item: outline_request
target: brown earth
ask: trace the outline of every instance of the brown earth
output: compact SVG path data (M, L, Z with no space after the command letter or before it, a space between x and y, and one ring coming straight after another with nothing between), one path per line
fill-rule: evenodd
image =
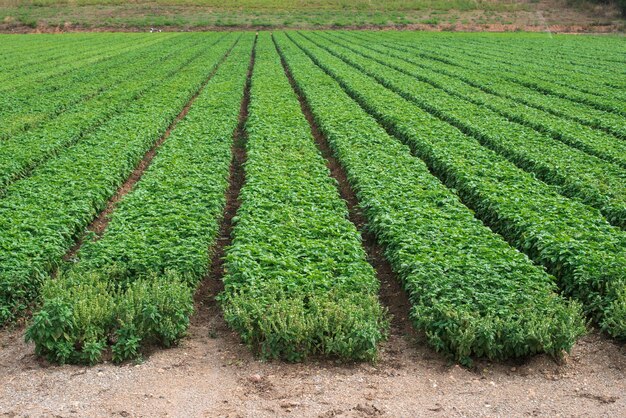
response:
M189 335L178 347L154 352L143 363L122 365L104 364L93 367L73 366L52 366L35 357L33 345L23 343L23 328L0 331L0 416L91 416L225 416L229 417L264 416L362 417L373 416L521 416L539 415L560 416L626 416L626 347L593 332L579 341L561 365L543 355L522 361L497 364L481 361L471 370L450 363L427 347L422 337L408 337L395 327L388 342L384 343L378 364L341 364L325 361L310 361L304 364L258 361L226 326L216 306L209 302L201 324L194 320Z
M519 23L504 24L500 23L490 23L486 24L474 23L447 23L429 24L419 23L403 25L390 25L386 26L366 25L347 26L321 25L313 29L317 30L385 30L447 32L541 32L557 34L608 34L623 33L626 28L626 23L620 21L613 23L581 23L538 25ZM32 28L24 25L7 27L0 24L0 33L22 34L35 33L41 34L66 33L123 32L134 33L147 31L146 27L131 27L105 26L95 27L75 25L65 27L42 25ZM163 32L206 32L249 31L278 30L289 30L302 29L289 26L279 25L270 27L249 25L228 27L207 25L190 28L183 26L169 26L161 28Z

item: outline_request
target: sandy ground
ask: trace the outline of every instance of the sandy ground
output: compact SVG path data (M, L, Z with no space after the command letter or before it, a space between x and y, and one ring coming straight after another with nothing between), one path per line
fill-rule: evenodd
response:
M139 364L104 364L93 367L71 366L52 366L35 357L33 345L23 343L23 329L3 330L0 335L0 416L146 416L268 417L277 416L351 417L384 416L517 416L539 415L560 416L626 416L626 347L594 332L582 339L561 365L544 356L503 364L477 363L473 369L466 369L450 363L427 347L422 338L403 331L403 322L395 321L389 341L384 344L380 361L376 364L342 364L312 360L305 364L258 361L226 326L211 298L204 302L210 306L200 322L196 316L187 338L177 347L167 350L157 350Z

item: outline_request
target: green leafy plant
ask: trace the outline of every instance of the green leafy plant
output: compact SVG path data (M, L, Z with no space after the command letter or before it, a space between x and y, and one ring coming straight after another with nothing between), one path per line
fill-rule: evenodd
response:
M601 210L610 223L626 230L626 174L622 168L564 144L530 128L501 116L496 112L466 100L460 100L456 94L452 95L426 82L418 75L416 80L414 71L386 54L371 52L360 46L344 46L342 42L337 43L333 39L333 44L328 46L329 50L406 99L416 104L425 111L448 123L509 160L519 167L534 174L546 183L556 185L563 195L582 201Z

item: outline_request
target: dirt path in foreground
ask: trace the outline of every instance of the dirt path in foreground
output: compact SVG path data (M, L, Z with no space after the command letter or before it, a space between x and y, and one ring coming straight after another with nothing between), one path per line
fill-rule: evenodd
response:
M626 416L626 347L595 333L583 338L563 364L559 365L545 356L537 356L526 361L503 364L479 363L473 371L453 365L427 347L422 340L407 337L397 327L383 347L381 361L377 365L363 364L346 365L312 361L306 364L269 363L257 361L227 328L216 306L203 325L193 324L189 336L178 347L155 352L140 364L81 366L52 366L34 357L34 345L23 343L23 329L0 331L0 416L124 416L158 417L162 416L253 417L296 416L327 417L412 416L517 416L538 415L561 416Z

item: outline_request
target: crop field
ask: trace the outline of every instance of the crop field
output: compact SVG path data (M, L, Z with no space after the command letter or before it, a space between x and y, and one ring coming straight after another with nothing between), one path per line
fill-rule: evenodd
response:
M608 33L623 32L626 28L626 0L390 0L382 1L360 0L102 0L0 0L0 32L9 33L99 31L147 31L153 28L165 31L195 31L257 29L268 30L291 29L305 30L316 29L354 29L391 28L408 30L479 31L545 31L573 33Z
M626 44L623 37L348 31L278 31L262 32L27 35L0 35L0 328L20 328L38 356L50 362L90 364L135 360L158 347L170 347L185 339L193 315L207 303L219 306L225 322L259 358L298 362L310 358L376 362L396 314L381 290L396 282L408 303L407 319L431 350L467 367L477 359L504 361L544 353L558 360L592 327L614 342L626 340Z

